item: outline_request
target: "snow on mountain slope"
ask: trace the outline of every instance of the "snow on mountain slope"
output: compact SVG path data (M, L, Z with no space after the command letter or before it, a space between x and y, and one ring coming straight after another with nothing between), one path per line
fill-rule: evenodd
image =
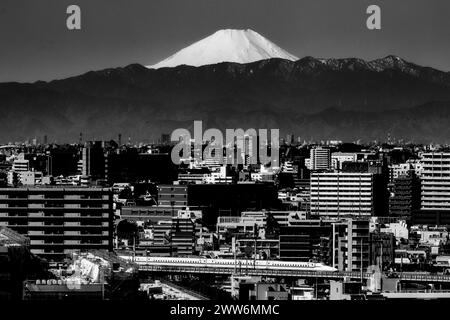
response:
M298 60L298 58L284 50L256 32L249 29L244 30L227 29L220 30L209 36L179 51L170 57L154 65L146 67L155 69L165 67L173 67L181 65L200 66L214 64L222 62L248 63L271 58L280 58L293 61Z

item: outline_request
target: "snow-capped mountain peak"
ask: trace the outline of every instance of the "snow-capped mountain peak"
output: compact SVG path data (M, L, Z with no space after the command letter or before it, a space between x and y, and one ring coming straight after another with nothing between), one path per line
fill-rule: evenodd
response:
M222 62L248 63L271 58L280 58L293 61L298 60L298 58L281 48L258 33L249 29L244 30L228 29L220 30L209 36L183 49L166 59L154 65L146 67L155 69L165 67L173 67L181 65L200 66L214 64Z

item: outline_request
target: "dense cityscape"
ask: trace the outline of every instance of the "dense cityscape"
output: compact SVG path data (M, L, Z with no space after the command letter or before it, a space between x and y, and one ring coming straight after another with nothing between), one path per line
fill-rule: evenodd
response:
M401 0L397 1L219 0L88 1L0 0L0 304L3 318L50 318L189 319L227 318L266 319L340 318L395 317L397 312L400 319L438 317L441 305L444 317L450 301L450 71L450 1Z
M291 134L280 140L279 165L251 164L247 153L242 164L219 164L213 157L200 159L192 154L177 166L171 161L171 151L174 145L167 133L152 144L123 142L120 134L116 141L83 141L81 134L78 143L64 144L49 143L47 138L1 145L0 232L0 298L15 300L62 300L67 299L104 300L124 299L129 300L179 299L194 300L218 299L243 301L260 300L307 300L434 299L450 298L450 149L447 145L406 143L389 137L383 142L305 141Z

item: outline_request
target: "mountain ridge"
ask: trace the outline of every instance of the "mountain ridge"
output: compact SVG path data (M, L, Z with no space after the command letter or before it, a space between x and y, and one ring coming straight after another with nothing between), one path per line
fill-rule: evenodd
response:
M38 81L31 83L20 83L23 84L33 84L40 83L47 84L90 75L100 75L98 74L108 75L112 73L121 73L128 74L129 71L134 72L163 72L166 70L175 70L181 72L187 70L217 67L221 65L225 65L231 69L236 69L255 66L259 68L277 60L282 64L289 65L292 71L293 67L302 68L309 67L317 69L323 66L335 71L355 71L355 66L359 67L361 70L377 72L382 72L395 70L407 73L412 76L419 76L433 74L434 81L441 81L450 87L450 72L441 71L432 67L424 67L408 61L394 55L389 55L385 57L368 61L358 58L331 58L325 59L308 56L302 58L294 61L276 58L261 60L249 63L223 62L211 65L197 66L182 65L170 68L150 69L138 63L134 63L123 67L109 68L88 72L62 79L47 81ZM402 62L390 62L394 59ZM12 82L3 82L7 84Z
M395 56L389 56L367 62L358 58L336 59L319 59L307 57L294 61L275 58L243 64L225 62L217 64L197 67L189 66L180 66L172 68L149 69L139 64L88 72L78 76L46 82L40 81L32 83L0 83L0 133L5 140L12 141L46 135L57 137L61 141L75 141L81 131L86 139L115 138L119 132L136 140L150 141L177 128L191 126L193 120L204 120L207 127L230 128L240 127L279 128L282 133L293 133L300 136L308 135L322 139L369 139L380 138L388 129L394 135L396 129L405 139L409 135L415 139L421 139L417 132L422 132L424 141L450 141L446 123L450 120L450 73L414 64ZM430 114L419 112L421 108L430 109ZM349 117L355 117L353 123Z

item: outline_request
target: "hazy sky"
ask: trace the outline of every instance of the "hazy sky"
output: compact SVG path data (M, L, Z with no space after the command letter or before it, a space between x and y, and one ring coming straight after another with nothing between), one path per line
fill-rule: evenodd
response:
M0 81L20 81L51 80L109 67L125 66L131 63L154 64L190 44L222 28L254 29L291 53L300 57L309 55L316 57L358 57L366 59L374 59L390 54L396 54L410 61L450 71L450 0L444 0L224 0L0 0ZM371 4L379 4L382 10L382 31L371 31L366 28L366 7ZM82 12L82 31L69 31L66 27L66 7L71 4L80 5Z

